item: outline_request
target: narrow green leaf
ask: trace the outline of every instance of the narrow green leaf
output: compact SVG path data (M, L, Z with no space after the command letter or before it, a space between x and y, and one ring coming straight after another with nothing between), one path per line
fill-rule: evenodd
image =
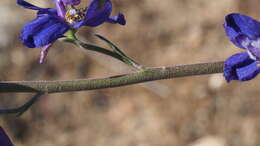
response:
M44 93L40 92L38 93L34 96L27 102L23 105L19 107L11 109L0 109L0 114L17 114L17 116L20 116L30 108L40 97L44 95Z
M114 51L123 56L126 56L119 48L110 41L103 36L102 36L98 34L96 34L97 37L108 44Z

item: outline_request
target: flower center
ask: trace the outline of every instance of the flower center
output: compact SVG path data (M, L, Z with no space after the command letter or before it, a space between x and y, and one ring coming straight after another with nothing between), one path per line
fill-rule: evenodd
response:
M248 54L249 55L251 59L255 60L259 60L260 62L260 38L255 39L251 39L247 37L246 37L241 41L241 45L247 50Z
M259 49L260 49L260 39L259 38L256 40L252 41L251 45L256 48Z
M65 17L67 22L72 25L82 20L85 16L85 10L83 9L69 8L66 13Z

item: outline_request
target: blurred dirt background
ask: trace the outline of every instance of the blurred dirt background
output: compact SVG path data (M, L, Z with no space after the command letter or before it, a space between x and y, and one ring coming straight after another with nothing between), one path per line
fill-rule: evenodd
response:
M117 88L100 90L49 95L45 96L20 118L10 115L1 116L0 121L1 126L5 128L16 146L155 146L260 146L260 89L260 77L248 82L242 83L236 82L226 83L221 74L209 75L183 78L153 82ZM242 50L236 48L226 37L222 27L224 16L229 13L236 12L243 13L260 20L260 0L127 0L112 0L114 8L113 13L121 12L125 14L127 21L127 26L105 24L96 28L82 28L78 35L84 41L104 46L94 35L96 33L104 35L120 47L127 54L138 62L146 66L168 66L181 64L198 63L213 61L221 61L229 56ZM0 80L58 80L84 78L105 77L134 71L120 62L109 57L94 52L86 51L69 44L58 42L50 49L46 64L38 65L39 49L32 49L24 47L18 38L20 30L24 24L35 17L35 12L23 9L16 5L15 0L0 0ZM1 94L0 108L13 107L25 102L32 94L7 94ZM34 4L44 7L53 7L51 0L31 0ZM83 1L82 7L87 4L88 0Z

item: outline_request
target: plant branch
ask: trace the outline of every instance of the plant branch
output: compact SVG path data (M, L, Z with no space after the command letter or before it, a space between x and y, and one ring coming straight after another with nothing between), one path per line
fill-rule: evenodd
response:
M198 75L210 74L223 72L223 68L224 64L223 62L215 62L211 63L204 63L198 64L182 65L169 67L145 68L145 69L132 73L119 75L105 78L89 79L83 79L63 81L0 81L0 92L32 92L49 93L70 92L75 91L90 90L108 88L117 87L146 82L151 81L166 79L189 76Z
M19 107L10 109L0 109L0 114L17 114L17 116L20 116L30 108L43 94L44 96L44 93L39 92L34 96L27 102L23 105Z

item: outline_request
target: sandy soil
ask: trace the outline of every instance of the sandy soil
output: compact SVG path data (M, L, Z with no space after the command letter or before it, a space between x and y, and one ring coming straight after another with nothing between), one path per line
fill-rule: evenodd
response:
M160 81L117 88L92 91L48 95L43 98L21 117L10 115L1 117L0 124L6 129L16 146L155 146L255 146L260 145L260 96L260 81L259 77L249 82L243 83L238 82L226 83L221 74L209 75ZM96 33L104 35L120 47L127 54L145 66L171 66L171 65L220 61L235 53L242 51L234 46L226 37L222 26L225 15L234 12L244 13L260 20L259 0L160 0L112 0L114 8L113 13L121 12L125 14L127 21L127 26L105 24L96 28L82 28L78 35L83 40L95 44L106 46L93 35ZM0 5L0 80L54 80L99 77L114 75L133 71L122 63L103 55L83 50L72 45L58 42L50 50L46 64L38 65L39 48L32 49L24 47L19 39L19 33L23 25L36 16L33 11L22 9L15 4L15 0L1 0ZM29 94L1 94L0 107L13 107L22 103L32 95ZM31 2L43 7L51 7L51 3L47 1L36 0ZM89 1L85 0L83 6Z

